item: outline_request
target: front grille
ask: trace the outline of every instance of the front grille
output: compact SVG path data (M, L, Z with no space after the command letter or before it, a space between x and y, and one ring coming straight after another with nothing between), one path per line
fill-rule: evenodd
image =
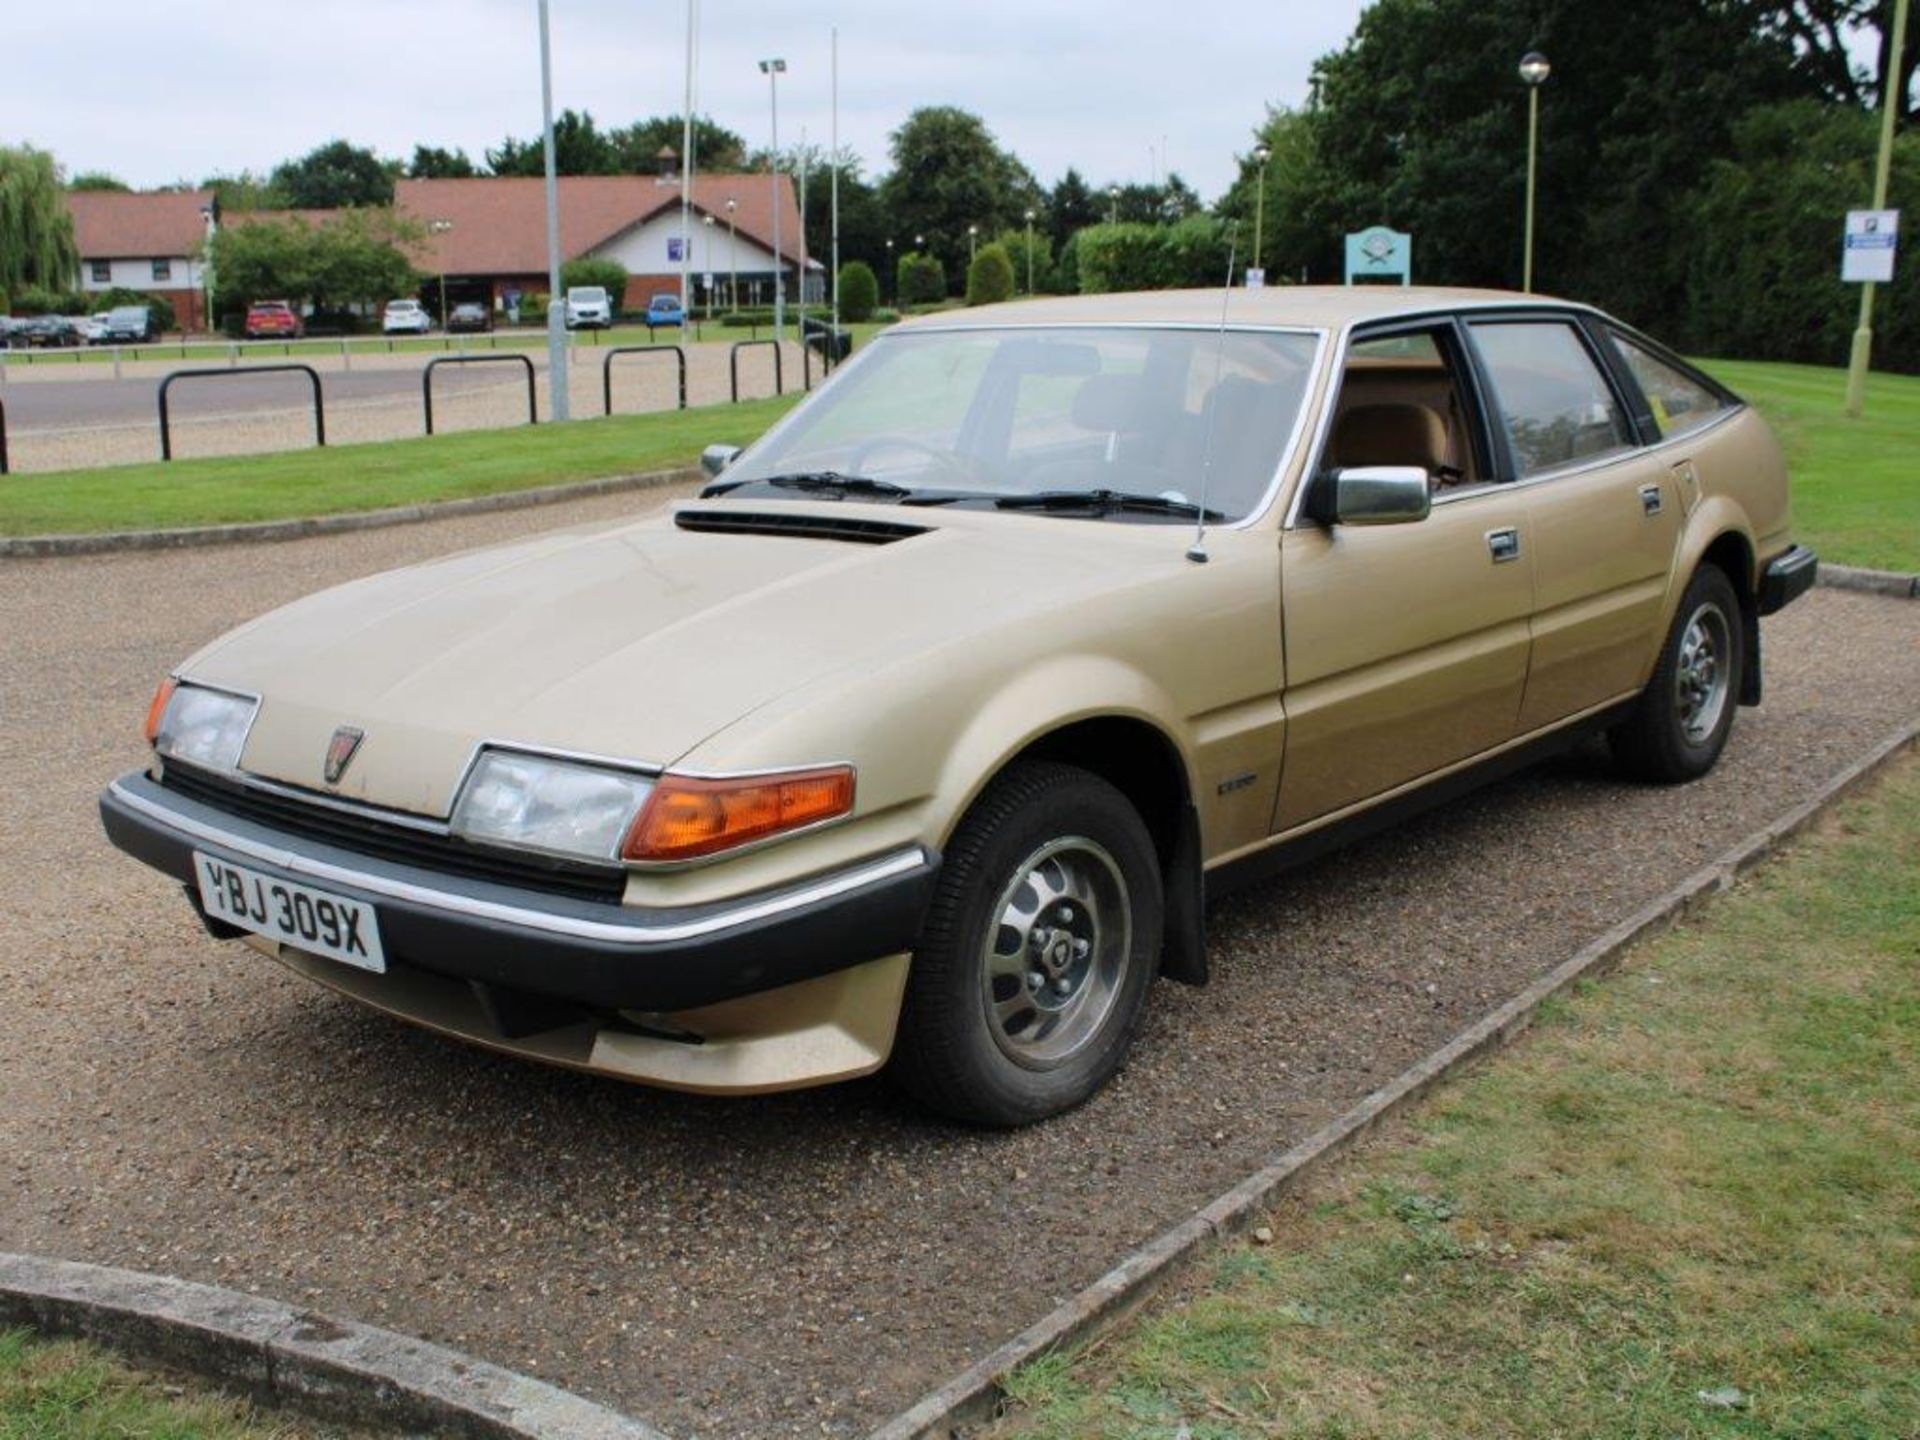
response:
M456 876L534 889L573 898L618 904L624 893L626 874L620 866L600 866L483 849L453 836L417 830L364 811L342 811L262 790L175 763L167 764L161 782L164 788L222 811L290 835L307 838L360 854Z

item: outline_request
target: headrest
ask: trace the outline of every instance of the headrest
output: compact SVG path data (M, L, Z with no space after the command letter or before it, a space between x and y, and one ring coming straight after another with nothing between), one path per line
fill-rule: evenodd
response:
M1432 473L1447 463L1445 424L1433 410L1421 405L1406 403L1382 403L1357 406L1341 414L1336 424L1331 449L1336 465L1348 467L1398 465L1417 465Z
M1138 429L1142 420L1141 411L1142 383L1140 377L1126 374L1100 374L1087 378L1074 395L1070 412L1072 422L1081 429L1099 432L1114 432Z

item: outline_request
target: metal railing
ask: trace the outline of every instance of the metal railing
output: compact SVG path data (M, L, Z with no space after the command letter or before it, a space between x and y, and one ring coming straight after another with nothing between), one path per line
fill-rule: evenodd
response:
M684 348L679 345L650 345L644 346L626 346L609 349L603 361L603 414L612 416L612 389L611 374L613 361L622 355L663 355L671 353L677 360L678 408L684 410L688 404L688 363Z
M320 376L312 366L300 363L277 363L250 367L244 372L231 369L200 369L176 371L164 378L158 388L158 414L162 461L172 461L169 401L169 392L176 382L186 379L232 379L242 375L249 377L265 374L298 372L304 374L311 383L317 446L322 447L326 444L323 400Z
M782 347L775 339L737 341L730 347L729 360L732 403L739 403L738 359L740 350L767 346L774 352L775 396L784 394L783 378Z
M484 355L447 355L434 358L425 365L422 374L422 391L425 435L434 435L432 379L433 371L442 365L463 365L493 363L518 363L525 368L529 417L528 424L538 424L537 411L535 369L530 358L523 354L513 353L493 353Z

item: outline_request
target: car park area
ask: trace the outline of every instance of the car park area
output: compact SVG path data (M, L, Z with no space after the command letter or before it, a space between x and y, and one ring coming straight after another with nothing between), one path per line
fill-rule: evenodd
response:
M15 861L0 879L0 1001L16 1019L0 1063L1 1228L21 1249L181 1274L396 1326L582 1390L681 1435L858 1434L1042 1313L1135 1245L1344 1108L1725 846L1786 810L1912 715L1920 700L1920 618L1909 604L1820 590L1768 621L1766 702L1744 712L1719 770L1678 791L1625 785L1585 750L1214 907L1211 987L1156 986L1142 1045L1110 1089L1061 1120L1016 1135L980 1134L931 1121L873 1082L761 1100L702 1101L534 1067L419 1033L299 982L246 949L209 941L168 883L113 853L100 838L92 800L104 779L140 761L138 722L160 665L263 609L349 577L548 527L619 517L658 502L628 497L283 545L16 563L0 569L0 610L17 619L0 676L14 722L0 739L0 780L33 799L0 822Z

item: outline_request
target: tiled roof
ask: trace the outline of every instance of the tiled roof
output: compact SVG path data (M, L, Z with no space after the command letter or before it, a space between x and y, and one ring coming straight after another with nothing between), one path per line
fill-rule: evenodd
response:
M88 191L68 192L67 203L74 220L77 248L82 259L187 257L196 253L207 232L201 210L212 202L213 194L208 189L176 192L128 192Z
M484 177L467 179L403 179L396 183L396 207L416 221L451 220L451 230L430 236L418 259L424 269L458 275L534 274L547 269L544 181L537 177ZM583 176L558 179L562 258L573 259L590 251L624 231L680 204L680 186L651 177ZM713 214L722 225L727 221L726 199L737 199L735 221L739 234L772 252L773 183L763 171L757 174L696 175L690 197L696 215ZM800 219L791 176L779 176L782 248L790 263L799 257Z

